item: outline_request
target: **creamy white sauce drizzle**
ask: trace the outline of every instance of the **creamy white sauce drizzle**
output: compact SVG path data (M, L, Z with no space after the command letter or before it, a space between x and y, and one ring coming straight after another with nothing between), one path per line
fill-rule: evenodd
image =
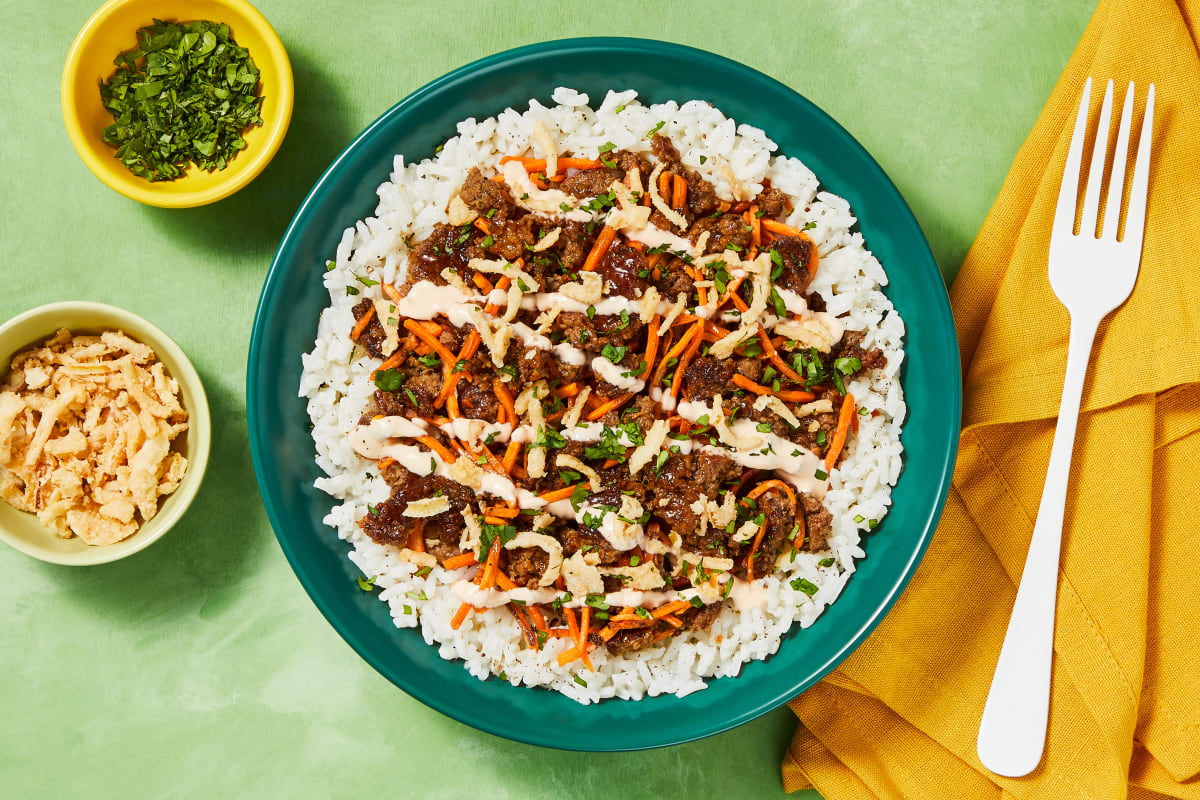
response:
M626 391L639 392L645 387L645 381L639 378L625 374L631 371L629 368L615 364L604 356L597 356L591 360L591 367L593 374L610 384Z
M649 224L642 229L622 231L626 237L643 243L649 248L653 248L666 245L669 251L683 251L694 257L699 257L700 253L696 249L694 244L689 240L667 231L662 230L651 224Z
M729 594L735 609L740 612L761 606L766 602L768 593L764 584L758 580L752 583L740 578L733 578L734 584Z
M546 351L551 351L563 363L579 367L587 362L587 355L584 351L565 342L556 345L547 337L539 334L527 325L520 322L511 323L513 332L523 343L526 347Z
M495 588L484 590L470 580L461 579L452 584L451 589L458 599L478 608L495 608L505 605L514 599L529 604L549 604L564 597L565 593L549 588L528 589L521 587L506 591ZM677 600L689 600L699 594L695 587L678 591L662 591L625 589L603 595L603 601L612 607L609 613L614 613L625 606L653 609ZM562 603L562 607L581 608L587 601L587 597L574 597Z

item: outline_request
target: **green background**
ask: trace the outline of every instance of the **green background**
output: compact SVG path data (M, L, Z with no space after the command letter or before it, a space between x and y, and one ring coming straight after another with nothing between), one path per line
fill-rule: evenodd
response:
M704 742L645 753L585 756L508 743L442 717L390 686L345 645L311 605L280 554L255 490L244 420L244 362L255 303L274 248L296 206L330 160L367 124L408 92L468 60L529 42L578 35L635 35L676 41L730 56L786 82L832 114L874 154L913 207L947 279L952 278L1022 142L1092 12L1091 2L791 3L419 3L262 0L258 5L287 45L295 71L296 101L290 134L268 170L240 194L210 207L174 212L141 206L102 186L75 156L61 123L58 88L66 52L97 0L29 4L5 0L0 3L0 98L0 319L54 300L89 299L123 306L164 328L189 355L207 385L214 426L213 451L205 483L190 513L160 544L114 565L75 569L40 564L6 548L0 552L0 786L5 797L306 797L379 796L449 798L782 796L778 765L796 723L786 708Z

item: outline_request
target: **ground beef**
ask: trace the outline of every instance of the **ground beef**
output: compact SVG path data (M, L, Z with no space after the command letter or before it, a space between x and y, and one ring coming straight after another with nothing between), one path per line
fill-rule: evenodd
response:
M686 263L676 258L672 258L661 271L661 276L657 283L660 292L664 298L673 303L681 293L690 298L695 292L694 282L684 268Z
M387 499L358 522L370 538L378 543L405 547L413 530L419 525L423 527L422 534L427 544L440 543L441 547L426 546L440 560L458 553L462 527L461 511L475 500L473 491L450 479L438 476L419 476L395 463L383 471L383 476L391 487L391 493ZM440 514L422 519L405 517L403 513L409 502L433 496L439 490L450 500L450 508Z
M465 416L492 422L496 421L500 405L496 398L492 388L492 376L488 374L474 374L471 380L460 379L456 387L459 404Z
M513 200L507 189L506 184L486 178L477 167L473 167L469 172L459 192L461 198L467 205L476 210L485 213L494 208L499 211L507 209L512 206Z
M475 242L472 228L466 233L459 227L438 223L427 238L416 244L408 254L408 270L405 284L400 290L403 295L414 284L422 280L426 280L443 286L446 282L440 273L448 267L463 276L471 275L468 264L472 258L485 258L486 254Z
M705 250L705 254L719 253L727 249L734 249L743 255L748 252L752 242L752 234L742 217L736 214L723 214L717 217L704 217L697 220L688 231L687 236L693 243L697 242L701 234L706 231L710 233Z
M589 169L577 171L574 175L569 175L557 186L561 191L579 198L589 198L607 193L614 179L613 175L605 169Z
M405 390L410 391L415 399L415 409L432 409L435 400L443 385L443 380L440 370L428 367L422 364L415 367L409 374L409 378L395 394L404 398L406 403L411 400Z
M714 498L725 481L735 477L741 472L734 460L708 453L669 456L657 478L650 476L654 499L647 507L671 530L683 537L686 550L707 554L725 541L725 531L710 528L702 536L698 534L699 515L690 507L701 497Z
M607 651L614 656L618 656L624 653L644 648L654 642L657 635L656 629L650 628L633 628L618 631L607 643Z
M608 564L615 564L619 558L619 553L599 534L591 530L572 527L562 527L555 532L562 544L565 558L573 555L581 550L586 553L594 552L598 554L601 563Z
M482 249L490 256L512 261L527 255L527 246L532 246L536 241L535 228L538 224L538 219L535 215L525 214L514 218L503 215L496 215L489 223L489 234L492 242ZM488 243L488 238L484 237L481 242Z
M515 584L529 588L536 588L548 565L549 557L543 549L536 547L518 548L504 551L507 560L506 567L507 575Z
M820 499L813 495L805 493L799 496L799 500L804 512L806 534L803 543L797 543L801 549L812 551L826 550L828 537L832 529L832 514L825 508Z
M853 372L847 379L865 370L885 367L888 361L880 348L873 348L869 351L860 346L866 334L860 331L847 331L833 348L827 361L831 364L838 358L859 358L862 368Z
M717 211L720 206L721 198L717 195L715 187L707 180L694 171L687 169L686 176L688 187L687 202L688 210L697 218L708 216Z
M735 363L729 359L719 360L711 356L702 356L692 360L684 370L682 387L684 395L690 399L698 398L707 399L718 393L728 395L732 386L731 382L735 369Z
M837 425L840 408L839 403L833 403L833 412L822 412L801 418L801 426L797 429L792 429L786 434L786 438L811 451L819 457L824 457L828 446L832 441Z
M735 371L755 382L761 381L764 370L764 365L761 359L755 358L743 358L735 356L731 361L734 365Z
M386 355L380 350L386 337L386 333L376 314L372 314L371 318L363 332L357 339L358 344L362 346L371 357L383 359ZM374 306L370 299L363 299L351 309L356 322Z
M643 336L644 325L636 315L630 317L627 325L619 317L610 315L604 316L597 315L594 319L589 319L585 313L575 312L561 312L551 326L551 332L561 332L564 336L563 340L590 353L599 353L606 344L617 346L629 346L631 342L639 341Z
M773 573L776 560L786 547L790 546L789 537L797 523L797 510L795 502L784 492L774 490L764 493L759 499L758 509L765 515L765 531L755 556L755 565L754 574L758 577Z
M646 179L652 170L652 166L644 159L640 155L624 150L617 150L610 153L611 159L616 161L619 170L624 173L628 173L636 167L639 171L640 176L644 187Z
M779 189L771 187L765 187L752 203L757 206L764 219L777 219L789 212L792 207L791 199L786 193Z
M619 242L614 242L599 261L595 270L604 281L607 293L632 298L640 296L650 284L643 276L647 274L648 260L643 252Z
M677 171L676 167L680 166L681 160L677 149L668 137L655 133L650 140L652 152L659 162L663 164L665 170Z
M683 630L696 631L707 630L723 610L724 600L695 609L690 609L678 615L679 619L683 622Z
M781 258L781 274L776 280L777 284L797 293L804 293L812 276L808 266L815 249L811 240L806 237L781 237L771 243L768 249L777 251Z

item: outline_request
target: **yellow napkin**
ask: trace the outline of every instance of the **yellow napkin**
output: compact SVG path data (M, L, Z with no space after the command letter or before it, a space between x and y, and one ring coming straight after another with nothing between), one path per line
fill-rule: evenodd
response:
M944 517L921 567L891 614L862 646L823 682L791 702L801 724L781 767L787 790L815 787L831 800L878 798L1200 798L1200 537L1195 530L1200 492L1200 41L1200 1L1112 0L1102 2L1017 160L951 291L965 375L964 414L959 457ZM1145 242L1140 272L1132 297L1101 326L1086 385L1067 505L1059 588L1049 732L1044 762L1027 778L1002 779L983 768L974 752L978 725L1025 557L1049 456L1066 356L1069 319L1047 284L1047 249L1056 196L1083 82L1089 74L1099 83L1114 79L1118 109L1130 79L1138 83L1136 133L1149 82L1157 86L1157 108Z

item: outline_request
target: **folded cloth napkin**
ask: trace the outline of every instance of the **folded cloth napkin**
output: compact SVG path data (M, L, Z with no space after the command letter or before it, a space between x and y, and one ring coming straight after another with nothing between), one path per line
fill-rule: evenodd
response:
M1200 67L1200 0L1108 0L1102 2L1014 165L951 291L965 377L963 426L953 485L943 518L921 567L892 612L860 648L825 680L790 703L801 723L784 760L781 773L787 790L815 787L830 800L869 798L1200 798L1200 565L1193 516L1200 493ZM1118 110L1129 80L1137 81L1135 140L1149 82L1155 82L1157 107L1144 249L1137 283L1130 299L1101 325L1085 388L1069 490L1059 584L1048 741L1042 765L1028 777L1007 780L983 768L975 753L978 725L1029 544L1051 446L1067 351L1069 317L1047 284L1047 250L1059 183L1084 81L1090 74L1099 85L1113 78ZM1100 90L1092 98L1092 118L1099 114Z

